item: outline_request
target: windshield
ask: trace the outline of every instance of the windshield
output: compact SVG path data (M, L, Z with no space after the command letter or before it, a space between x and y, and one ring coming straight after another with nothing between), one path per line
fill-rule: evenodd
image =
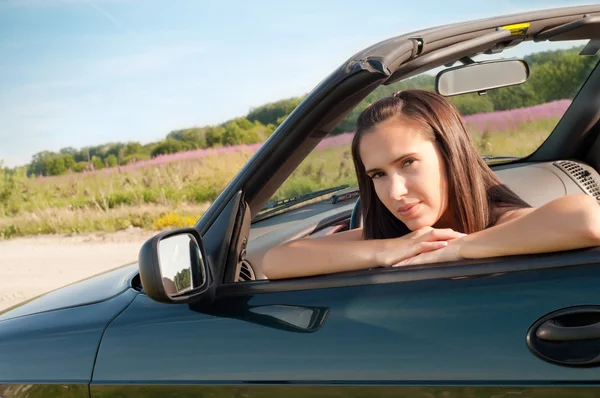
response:
M488 163L509 162L531 154L547 139L598 62L600 55L590 56L578 55L585 45L585 41L526 43L493 55L482 55L472 58L476 61L513 58L524 59L530 66L530 75L528 81L521 85L491 90L485 95L467 94L449 97L450 101L460 110L477 150ZM294 172L272 197L273 201L344 184L355 186L357 182L350 150L350 146L357 117L368 105L401 89L414 88L434 91L435 75L444 68L439 68L391 85L379 87L357 106L340 124L331 135L325 138Z

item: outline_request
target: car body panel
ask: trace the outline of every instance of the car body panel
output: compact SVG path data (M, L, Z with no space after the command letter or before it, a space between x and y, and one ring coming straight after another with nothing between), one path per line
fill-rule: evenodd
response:
M311 384L334 383L343 385L372 384L446 386L459 384L466 385L550 386L557 384L599 383L597 368L572 368L554 365L539 359L527 347L526 336L531 325L540 317L562 308L600 303L600 269L597 264L511 272L479 276L458 275L450 278L259 294L222 298L219 307L227 309L226 313L209 315L192 310L189 306L160 304L141 294L107 329L98 356L91 388L93 396L108 386L122 394L135 393L135 385L170 385L199 383L206 386L226 384L236 388L248 384ZM326 308L327 316L314 332L293 332L277 325L285 316L270 322L253 322L251 313L255 307L268 308L273 306L295 308Z
M137 263L122 266L60 288L32 299L13 307L7 309L0 313L0 322L18 317L55 310L86 305L107 300L122 293L131 287L131 279L138 274L138 268Z
M136 290L129 288L108 300L92 304L39 313L10 319L0 322L0 384L70 384L87 385L91 379L94 363L99 345L106 326L140 293Z

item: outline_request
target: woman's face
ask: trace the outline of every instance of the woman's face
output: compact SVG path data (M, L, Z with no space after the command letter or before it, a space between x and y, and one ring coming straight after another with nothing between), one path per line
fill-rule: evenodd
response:
M446 211L448 207L447 180L443 159L436 143L430 140L419 130L417 125L394 118L391 118L378 124L361 138L359 150L368 177L372 179L376 194L385 207L412 231L427 226L434 226L441 218L446 219Z

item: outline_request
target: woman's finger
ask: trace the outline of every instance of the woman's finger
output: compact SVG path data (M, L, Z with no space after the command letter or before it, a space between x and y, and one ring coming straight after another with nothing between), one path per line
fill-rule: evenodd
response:
M435 229L428 233L422 236L419 240L424 241L443 241L460 238L466 236L466 234L455 231L451 229Z
M442 240L440 241L435 241L429 242L431 241L420 242L415 244L411 247L412 249L410 254L406 257L412 257L424 253L440 249L447 246L448 242Z

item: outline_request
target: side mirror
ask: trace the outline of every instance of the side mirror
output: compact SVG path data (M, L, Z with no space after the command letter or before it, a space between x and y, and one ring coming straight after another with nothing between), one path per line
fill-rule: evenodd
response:
M469 64L443 70L437 74L435 84L436 92L444 96L451 96L468 93L476 92L480 93L492 89L521 84L527 81L529 76L529 65L523 60L494 60L490 61Z
M210 270L206 263L206 258L199 233L193 228L180 228L159 233L145 242L139 253L139 266L141 282L145 292L153 300L166 303L188 303L197 300L199 296L207 290L210 285Z

